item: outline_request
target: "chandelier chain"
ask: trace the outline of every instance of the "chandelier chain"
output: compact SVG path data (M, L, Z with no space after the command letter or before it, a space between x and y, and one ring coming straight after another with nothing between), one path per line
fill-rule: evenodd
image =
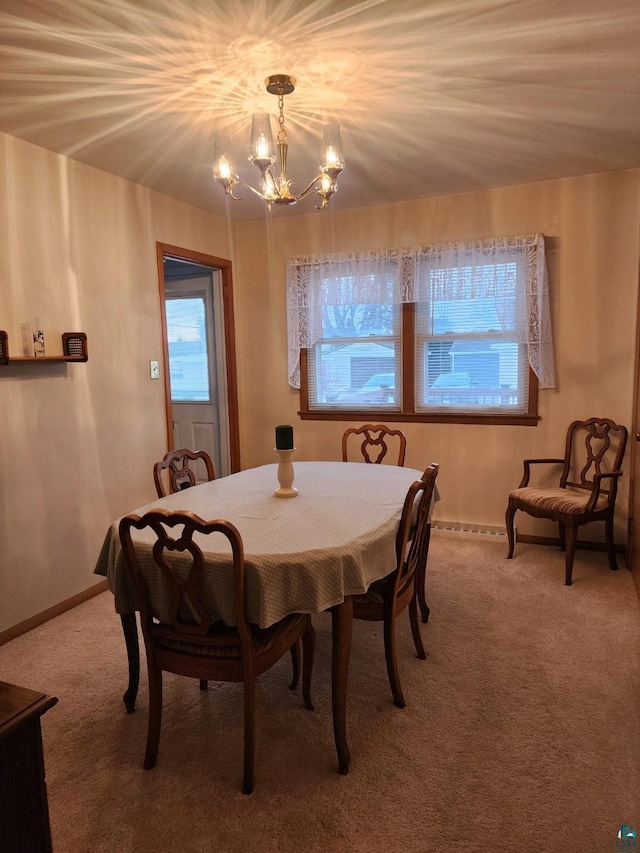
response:
M284 94L281 89L278 93L279 116L278 118L279 128L277 137L278 143L282 143L286 142L286 130L284 124Z

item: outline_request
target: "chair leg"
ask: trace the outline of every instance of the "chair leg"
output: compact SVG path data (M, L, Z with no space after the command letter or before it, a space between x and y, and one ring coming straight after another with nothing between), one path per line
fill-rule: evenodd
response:
M315 631L311 621L311 617L308 617L308 629L302 637L303 655L303 697L305 708L310 711L314 710L311 697L311 687L312 675L315 652Z
M422 660L426 660L426 653L423 645L418 618L418 608L417 597L415 594L408 607L412 634L414 645L416 649L417 657Z
M566 551L566 543L565 528L563 522L558 523L559 528L559 532L560 546L562 552Z
M205 691L208 689L208 681L203 679L200 679L199 684L200 690Z
M126 647L129 670L129 681L128 686L123 698L127 713L130 714L135 711L135 704L139 685L140 665L139 645L136 612L131 613L126 613L120 615Z
M253 672L245 670L244 685L244 756L243 793L248 795L252 793L254 786L255 737L255 682Z
M507 559L511 559L513 556L515 542L514 531L514 524L513 524L516 508L509 503L505 517L505 521L508 538L509 547Z
M290 648L292 663L292 681L290 685L290 690L295 690L299 682L300 672L300 654L299 643L297 640Z
M393 700L397 707L404 708L406 704L400 683L399 673L397 663L395 628L395 614L389 616L385 614L384 625L384 640L386 664L389 681L393 696Z
M565 581L565 585L571 585L572 581L572 571L576 546L577 534L577 528L571 525L565 526L566 549L565 564L566 568Z
M149 712L147 742L143 766L145 770L153 768L156 764L159 744L162 716L162 701L163 695L162 670L151 660L148 665L149 699Z
M431 526L429 523L426 528L425 539L426 537L425 558L424 563L420 566L416 575L416 579L417 597L421 612L421 616L423 623L427 623L430 615L430 609L427 604L426 599L426 575L428 551L430 538Z
M606 544L609 563L611 570L616 571L618 568L615 552L614 537L614 520L612 515L611 515L605 519L605 530Z

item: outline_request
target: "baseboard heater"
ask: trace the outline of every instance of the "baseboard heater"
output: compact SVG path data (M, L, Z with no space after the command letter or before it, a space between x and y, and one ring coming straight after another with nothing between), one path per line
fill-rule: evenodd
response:
M464 533L470 533L482 536L501 537L507 539L506 526L482 524L475 524L437 520L433 520L431 525L432 529L436 529ZM526 534L518 534L518 528L514 526L515 542L560 547L560 541L558 537L548 537ZM606 551L606 546L604 542L578 540L575 547L580 550ZM616 553L625 554L626 552L624 545L616 544L614 549Z
M477 534L482 535L506 537L507 535L505 526L482 524L475 524L437 520L433 520L431 526L434 529Z

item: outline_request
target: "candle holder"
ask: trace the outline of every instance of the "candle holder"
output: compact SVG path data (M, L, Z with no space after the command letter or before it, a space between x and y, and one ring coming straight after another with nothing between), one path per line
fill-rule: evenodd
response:
M277 475L280 486L274 493L275 497L288 498L293 497L298 495L298 490L292 486L294 478L294 472L292 460L292 456L294 449L276 449L275 450L279 458Z

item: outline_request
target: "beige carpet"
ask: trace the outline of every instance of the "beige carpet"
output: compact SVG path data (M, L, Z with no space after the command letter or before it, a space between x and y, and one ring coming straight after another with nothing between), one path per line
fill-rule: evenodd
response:
M435 531L427 579L432 618L422 630L429 658L417 660L405 618L399 632L400 667L408 708L399 711L392 703L386 677L380 625L355 623L349 687L348 731L353 763L348 777L338 775L332 732L330 692L330 618L317 616L317 657L313 688L315 712L304 711L300 695L287 690L291 664L287 658L259 680L256 788L252 797L242 796L242 687L216 684L203 694L195 681L166 676L165 709L158 764L151 772L142 769L147 719L146 674L142 679L136 714L126 715L120 698L127 678L124 645L111 594L107 592L0 648L0 679L56 695L60 701L42 720L54 853L198 852L381 851L493 853L607 853L616 849L616 834L622 822L640 827L640 607L629 571L609 572L605 554L579 551L571 589L564 586L563 555L556 549L519 543L514 560L507 562L505 538Z

